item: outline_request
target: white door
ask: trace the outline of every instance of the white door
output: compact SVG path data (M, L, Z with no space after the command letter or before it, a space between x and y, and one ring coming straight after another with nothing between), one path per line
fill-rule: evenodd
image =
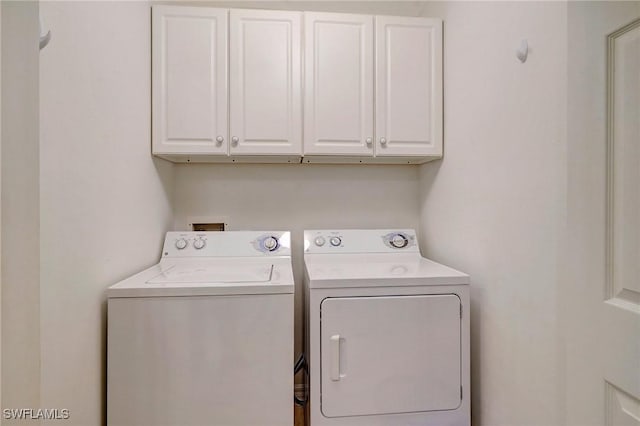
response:
M304 148L305 154L372 156L373 152L373 17L362 15L315 13L305 13L305 107Z
M378 16L375 23L376 39L376 132L375 156L437 156L442 154L443 119L442 50L442 20L436 19Z
M301 12L250 10L230 10L230 128L231 142L230 151L232 155L269 154L302 154L301 79Z
M326 298L321 305L321 410L325 417L335 417L416 412L456 409L461 402L461 336L460 299L454 294L435 295Z
M197 7L154 6L152 12L152 24L153 148L154 154L227 154L227 46L228 10Z
M640 426L640 112L640 18L633 24L625 27L609 37L610 97L610 119L608 181L608 246L606 295L602 310L604 333L602 337L605 358L604 377L606 385L605 422L606 426Z
M570 426L640 426L640 74L640 2L608 2L584 4L577 2L569 5L569 20L574 30L569 33L570 52L568 73L568 187L567 208L568 248L566 255L568 278L559 289L562 295L561 312L565 313L566 331L566 399L565 404L566 424ZM635 17L636 21L626 26Z

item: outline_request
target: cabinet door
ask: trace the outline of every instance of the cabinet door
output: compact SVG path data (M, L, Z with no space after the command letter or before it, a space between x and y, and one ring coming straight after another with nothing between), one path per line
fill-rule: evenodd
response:
M442 156L442 129L443 125L442 96L442 21L438 19L395 17L380 16L376 18L376 156Z
M337 417L381 414L393 414L456 409L461 403L461 335L460 300L455 294L435 295L351 297L327 298L321 304L321 410L325 417Z
M227 28L228 10L194 7L153 6L152 16L153 143L153 154L227 154Z
M231 154L302 154L301 79L301 12L253 10L230 10L230 115Z
M373 152L372 142L373 130L373 17L361 15L314 13L305 13L305 109L304 148L305 154L338 155L354 155L371 156Z

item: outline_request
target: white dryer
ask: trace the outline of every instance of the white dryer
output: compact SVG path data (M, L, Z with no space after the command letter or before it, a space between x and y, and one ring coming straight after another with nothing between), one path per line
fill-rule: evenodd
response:
M411 230L305 230L306 351L309 365L309 389L308 426L468 426L470 422L469 304L468 275L421 257L415 232Z
M166 234L161 260L158 264L109 288L108 293L107 420L109 426L209 425L214 426L280 426L293 424L293 319L294 285L290 254L290 234L286 232L243 232L170 232Z

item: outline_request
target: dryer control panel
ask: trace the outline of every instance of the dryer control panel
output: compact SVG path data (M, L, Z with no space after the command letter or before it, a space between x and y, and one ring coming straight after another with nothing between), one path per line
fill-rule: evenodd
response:
M305 230L304 253L317 254L358 253L386 253L409 252L419 252L416 234L414 230L410 229L358 230L351 229L347 230Z
M165 237L162 257L234 257L279 256L291 256L291 250L290 233L283 231L223 231L219 232L168 232Z

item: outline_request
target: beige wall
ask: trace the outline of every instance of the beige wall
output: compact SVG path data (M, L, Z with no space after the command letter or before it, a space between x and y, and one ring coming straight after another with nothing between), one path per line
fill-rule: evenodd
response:
M1 101L2 121L1 186L2 200L1 224L2 232L1 248L2 256L2 408L38 407L39 402L39 264L39 207L38 82L38 49L37 28L38 4L34 2L2 2L2 97ZM26 423L22 421L8 422L4 424Z
M251 1L241 0L228 0L224 1L208 0L182 0L158 1L152 0L151 4L171 4L203 6L226 8L247 8L283 10L318 11L349 13L378 14L385 14L405 16L421 16L424 12L427 6L427 2L419 1L336 1L311 0L307 1L293 0L276 1L264 0Z
M150 152L150 11L147 3L43 2L40 7L43 22L52 32L52 42L42 51L40 59L41 163L41 317L42 407L69 408L72 417L64 424L89 426L101 424L104 415L105 375L106 288L119 280L156 262L159 256L164 232L171 228L172 165L152 158Z
M445 156L443 161L422 166L420 186L421 208L420 234L423 254L471 274L472 304L472 402L473 424L495 426L562 425L563 385L561 334L557 314L559 231L562 226L566 161L564 134L566 53L566 3L452 2L431 5L429 11L445 19ZM523 39L527 39L532 49L528 61L522 65L514 55Z

